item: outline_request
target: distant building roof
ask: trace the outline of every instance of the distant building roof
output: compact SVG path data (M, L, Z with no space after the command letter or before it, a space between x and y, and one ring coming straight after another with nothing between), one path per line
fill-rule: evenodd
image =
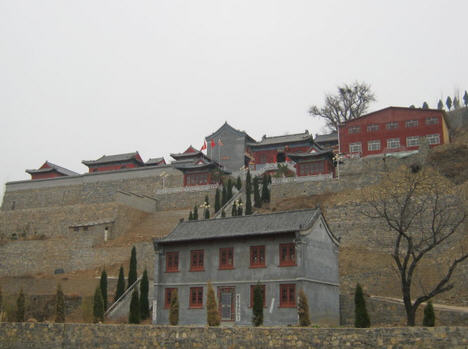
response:
M145 162L145 165L149 165L147 166L153 165L157 165L162 164L160 163L166 164L164 157L160 157L156 158L151 158Z
M297 162L297 160L304 159L311 159L327 155L328 156L333 156L333 150L329 149L327 150L322 150L310 152L305 152L289 153L287 154L290 159Z
M338 136L337 132L332 132L332 133L320 135L317 134L314 140L317 143L331 142L335 141L338 142Z
M202 157L206 157L207 156L200 151L196 149L191 145L183 152L181 153L171 153L170 156L177 160L181 159L190 158Z
M310 228L312 225L321 214L320 209L308 209L306 210L300 210L274 213L270 214L232 217L218 219L190 221L179 223L173 231L165 237L154 242L163 244L175 242L240 237L300 231Z
M96 165L108 163L119 162L134 160L140 163L143 163L139 154L138 151L136 152L119 154L111 155L103 155L103 156L96 160L83 160L82 163L88 166L91 165Z
M73 171L69 170L65 168L52 163L48 161L47 161L38 169L27 169L26 172L30 174L35 174L51 172L55 171L65 176L70 176L79 175L79 174Z
M267 145L280 144L309 141L308 140L312 141L312 137L307 130L303 133L293 134L289 135L277 136L270 137L264 136L260 142L252 143L248 143L248 146L253 147L263 146Z
M208 136L205 137L206 140L210 140L215 138L221 133L226 130L228 130L236 134L244 136L251 142L255 142L255 140L251 137L244 131L241 131L234 128L230 125L226 121L220 128Z

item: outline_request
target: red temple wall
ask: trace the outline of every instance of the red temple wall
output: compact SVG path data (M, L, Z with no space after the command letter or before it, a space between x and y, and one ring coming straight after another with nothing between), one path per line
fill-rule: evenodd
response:
M132 162L133 163L129 163L111 164L107 165L93 166L91 165L89 169L89 173L98 172L110 171L114 171L124 169L125 169L141 167L144 165L138 165Z
M276 163L277 154L282 151L278 151L278 149L260 150L255 150L251 148L251 153L254 157L255 163L257 164L272 163ZM285 154L290 153L305 152L309 150L311 145L306 146L300 146L296 147L292 146L284 146L284 152ZM286 161L290 159L286 157Z
M46 179L60 177L65 176L61 174L56 172L47 172L45 173L41 173L31 174L31 180L42 179Z

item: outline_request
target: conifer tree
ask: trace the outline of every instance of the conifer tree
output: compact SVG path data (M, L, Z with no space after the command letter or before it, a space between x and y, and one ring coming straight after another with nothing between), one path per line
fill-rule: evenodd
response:
M237 201L236 201L234 202L233 202L232 206L231 215L232 217L237 216Z
M368 313L367 313L365 301L363 293L361 286L357 284L355 292L355 327L358 328L365 328L370 327L370 321Z
M193 220L198 220L198 208L195 204L193 212Z
M439 99L438 104L437 106L438 110L443 110L443 101L442 103L441 99Z
M468 92L465 90L463 97L463 99L465 107L468 107Z
M250 215L254 212L252 212L251 192L251 190L252 188L250 170L249 169L246 176L245 188L246 194L246 204L245 215Z
M270 193L268 185L269 183L268 175L264 174L263 176L262 183L262 202L267 203L271 202L270 201Z
M21 289L17 299L16 318L16 322L24 322L25 320L25 297L22 287Z
M116 302L122 295L125 291L125 283L123 266L121 265L120 267L117 285L116 292L114 298L114 302Z
M263 323L263 311L264 303L262 291L262 287L261 286L257 284L254 288L253 304L252 309L253 315L252 320L252 324L257 327L257 326L261 326Z
M248 192L250 195L252 191L252 181L250 171L249 169L246 176L246 193Z
M309 307L307 297L302 288L299 292L298 312L299 318L299 325L304 327L309 326L311 324L309 312Z
M56 293L56 297L55 302L56 302L55 307L55 322L58 323L64 323L65 321L65 303L64 294L63 292L60 284L58 284Z
M189 221L193 220L193 215L191 210L190 210L188 219Z
M425 101L422 106L422 109L426 109L425 110L429 109L429 106L427 102Z
M240 197L237 207L237 216L242 216L243 214L243 207L242 200Z
M209 204L208 207L207 206L204 210L204 217L205 219L209 219L210 217L210 215Z
M131 256L129 270L128 279L128 283L127 288L129 288L137 279L137 263L136 250L135 246L133 246L131 252Z
M228 201L232 198L233 194L232 192L233 184L231 178L228 179L227 190L227 201Z
M149 306L149 298L148 300L149 292L149 281L147 271L145 268L140 284L140 298L139 302L140 306L140 315L142 320L143 320L147 319L150 315Z
M105 269L101 272L100 286L103 298L104 310L107 310L108 306L108 301L107 282L107 274L105 270Z
M224 206L226 204L227 200L227 194L226 187L223 183L222 193L221 206Z
M456 97L454 97L453 101L453 105L454 109L459 109L460 107L460 103L458 98Z
M416 108L414 104L413 104L408 107L411 109L415 109Z
M205 197L205 201L204 201L206 205L209 205L209 198L207 194Z
M240 191L242 187L242 182L240 176L237 177L236 188Z
M207 316L207 322L209 326L219 326L220 322L220 317L213 287L212 286L211 282L208 282L207 289L207 300L206 304L207 310L206 312Z
M260 194L259 190L258 177L255 177L253 180L254 201L254 205L256 208L260 208L262 205Z
M101 288L98 286L95 291L94 297L93 312L93 319L94 323L103 322L104 322L104 303L102 295Z
M446 100L446 105L449 111L451 110L452 104L452 100L450 96L448 96Z
M247 195L246 198L246 204L245 215L251 215L253 213L252 208L251 195Z
M215 200L215 207L214 209L216 214L218 212L221 207L220 202L220 194L219 189L216 189Z
M224 207L221 212L221 217L224 218L226 217L226 213L224 209Z
M272 179L271 174L268 174L268 184L271 185L272 183Z
M139 324L140 322L140 308L139 301L138 288L135 287L133 292L132 295L130 306L129 317L129 323L132 324Z
M174 326L178 324L179 318L179 306L178 295L177 290L176 290L172 292L171 297L169 320L170 324Z
M436 326L435 325L435 315L432 303L430 300L427 303L427 304L424 309L424 315L423 322L423 326L432 327Z

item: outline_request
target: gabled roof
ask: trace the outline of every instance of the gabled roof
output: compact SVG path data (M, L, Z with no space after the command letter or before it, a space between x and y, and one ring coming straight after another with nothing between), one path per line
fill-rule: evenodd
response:
M289 135L277 136L270 137L264 136L260 142L251 143L246 144L251 147L256 147L270 145L279 144L292 143L308 141L310 140L312 143L312 138L307 130L303 133L293 134Z
M312 159L317 157L321 157L326 155L331 157L332 155L333 157L333 150L329 149L327 150L320 150L312 152L306 152L288 153L287 156L294 161L296 161L302 159Z
M160 157L156 158L151 158L145 162L145 165L157 165L161 163L166 164L164 157Z
M142 164L144 164L143 163L139 154L138 151L136 152L119 154L111 155L104 155L98 159L96 160L83 160L82 163L88 166L91 165L96 165L115 162L120 162L134 160Z
M165 237L155 242L159 244L187 241L230 238L273 234L308 230L321 214L320 209L308 209L306 210L300 210L274 213L270 214L232 217L218 219L190 221L179 223L173 231Z
M170 156L177 160L179 160L191 158L206 157L206 155L202 152L198 150L196 150L191 144L184 152L180 153L171 153Z
M234 128L230 125L226 121L220 128L213 133L205 137L206 140L210 140L215 138L219 136L223 131L229 131L239 136L245 136L247 139L247 141L254 142L256 141L251 137L244 131L241 131Z
M314 140L316 143L327 142L335 141L338 142L338 136L337 132L332 132L332 133L320 135L316 135L315 139Z
M70 176L79 175L79 174L73 171L69 170L65 168L52 163L48 161L47 161L38 169L26 169L28 170L24 171L32 175L33 174L45 173L52 172L57 172L65 176Z

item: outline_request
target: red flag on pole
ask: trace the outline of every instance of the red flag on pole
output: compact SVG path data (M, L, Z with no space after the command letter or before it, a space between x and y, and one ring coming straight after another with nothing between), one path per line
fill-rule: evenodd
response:
M210 144L213 149L216 145L215 141L212 139Z
M200 150L201 151L208 149L207 148L206 140L205 140L203 145Z

